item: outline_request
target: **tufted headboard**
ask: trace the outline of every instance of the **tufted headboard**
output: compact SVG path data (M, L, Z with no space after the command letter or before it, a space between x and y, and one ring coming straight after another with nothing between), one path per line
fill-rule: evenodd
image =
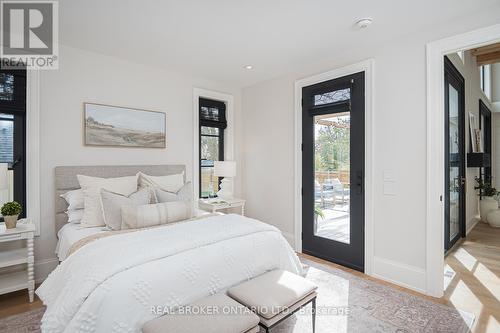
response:
M136 166L61 166L55 167L55 228L56 234L67 222L67 216L65 212L68 206L66 202L60 195L72 190L80 188L76 175L83 175L106 178L132 176L138 173L139 171L149 175L158 176L170 175L184 173L184 182L185 180L185 165L138 165Z

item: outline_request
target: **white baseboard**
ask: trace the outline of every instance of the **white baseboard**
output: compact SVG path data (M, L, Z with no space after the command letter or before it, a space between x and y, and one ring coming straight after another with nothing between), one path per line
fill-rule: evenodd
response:
M482 221L478 218L472 218L471 221L474 221L468 229L467 227L466 234L467 236L473 228L480 222Z
M38 261L35 262L35 281L37 284L43 282L50 273L56 268L60 261L56 258L49 258L51 259L46 259Z
M415 291L425 294L426 292L426 272L424 269L383 258L378 257L374 257L373 266L373 271L372 276Z

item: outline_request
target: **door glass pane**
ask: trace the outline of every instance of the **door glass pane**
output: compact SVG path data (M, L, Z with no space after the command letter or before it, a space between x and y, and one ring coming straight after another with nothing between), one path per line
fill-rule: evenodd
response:
M0 100L9 101L13 100L14 92L14 76L10 74L2 73L0 73Z
M451 85L449 85L449 155L449 175L450 187L449 191L450 205L449 211L450 221L450 231L449 238L451 242L459 233L459 225L460 199L459 195L460 191L461 182L459 170L460 161L459 140L459 92Z
M314 133L315 139L314 146L315 190L315 204L314 235L349 244L350 240L350 213L349 209L350 195L350 112L314 116Z
M4 203L13 200L13 171L7 169L7 166L13 162L13 140L14 128L13 124L14 116L0 113L0 184L0 207Z
M315 106L329 104L341 101L345 101L350 99L350 88L345 88L347 89L342 89L323 93L321 94L317 94L313 96L314 100L313 103Z

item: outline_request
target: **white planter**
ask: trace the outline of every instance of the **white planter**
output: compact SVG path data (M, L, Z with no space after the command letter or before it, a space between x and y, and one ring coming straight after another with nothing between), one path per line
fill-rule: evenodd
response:
M484 222L488 222L487 217L488 213L494 210L498 209L498 202L492 197L483 197L480 201L480 216L482 221Z
M500 227L500 209L496 209L489 212L487 216L487 219L490 226L498 228Z

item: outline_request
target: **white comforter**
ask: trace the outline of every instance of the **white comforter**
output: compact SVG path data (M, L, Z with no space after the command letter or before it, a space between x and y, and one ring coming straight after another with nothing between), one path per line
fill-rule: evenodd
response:
M140 332L144 323L160 315L154 312L152 308L186 305L203 297L223 291L232 286L270 270L279 268L300 274L302 269L299 260L278 229L258 221L237 215L223 215L103 238L84 246L61 263L49 276L36 292L47 307L42 323L42 332Z

